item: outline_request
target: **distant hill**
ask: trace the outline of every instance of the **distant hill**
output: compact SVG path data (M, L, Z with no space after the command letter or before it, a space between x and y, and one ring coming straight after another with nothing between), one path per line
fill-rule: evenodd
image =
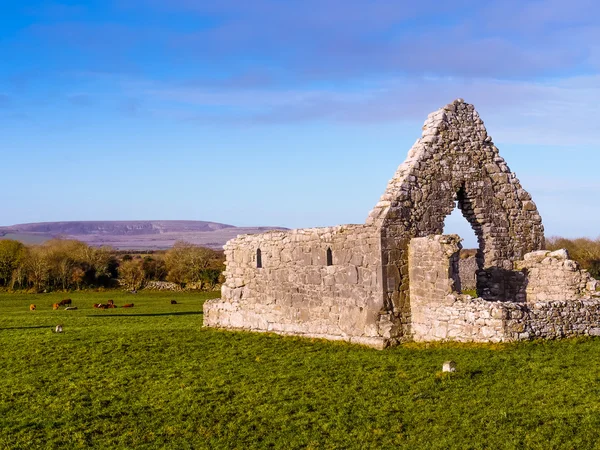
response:
M277 229L286 229L278 227L236 227L232 225L203 221L169 221L86 221L50 222L19 224L0 228L0 239L14 239L28 244L39 243L52 238L61 237L67 239L76 239L95 246L107 245L119 249L140 250L161 249L170 248L178 239L220 250L226 241L235 237L240 234L254 234Z

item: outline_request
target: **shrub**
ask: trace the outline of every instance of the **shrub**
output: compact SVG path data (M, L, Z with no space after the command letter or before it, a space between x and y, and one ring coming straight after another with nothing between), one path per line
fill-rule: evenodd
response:
M587 269L594 278L600 279L600 238L596 239L582 238L571 239L560 237L551 237L546 240L546 245L548 250L556 250L564 248L568 251L570 258L578 262L582 268Z

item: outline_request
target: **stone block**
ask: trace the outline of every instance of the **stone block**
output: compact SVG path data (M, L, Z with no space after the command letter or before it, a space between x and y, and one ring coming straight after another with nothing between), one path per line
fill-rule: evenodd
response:
M455 372L457 367L456 362L451 360L449 361L445 361L442 366L442 371L445 372Z

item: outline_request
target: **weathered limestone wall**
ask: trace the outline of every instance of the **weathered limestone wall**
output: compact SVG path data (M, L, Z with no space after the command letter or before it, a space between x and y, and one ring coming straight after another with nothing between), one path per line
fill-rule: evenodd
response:
M380 226L382 230L383 291L391 292L393 312L402 324L402 334L411 335L411 301L409 297L408 266L407 249L411 238L442 234L445 217L455 208L455 201L473 228L480 244L480 251L477 256L481 268L495 267L512 271L514 261L521 259L525 253L543 248L544 240L542 223L535 204L499 153L474 107L460 99L429 115L423 127L423 133L410 150L407 159L398 169L379 202L370 213L366 223Z
M504 339L503 311L501 305L481 299L473 299L469 296L463 296L456 292L458 287L458 271L460 244L460 239L457 235L442 236L439 235L412 239L409 246L409 263L410 293L412 313L412 338L416 341L454 340L461 341L496 342Z
M305 229L286 232L276 231L258 235L244 235L228 242L225 247L226 262L225 281L222 287L222 299L204 303L204 321L207 326L244 329L347 340L377 347L386 346L394 327L381 312L385 309L381 278L381 256L379 232L375 226L349 225L329 228ZM262 268L257 268L257 252L260 248ZM331 250L331 265L327 265L327 249Z
M511 341L535 338L556 338L587 335L600 336L600 293L597 282L585 270L581 270L575 261L569 260L566 251L560 250L555 252L539 251L526 254L523 261L515 262L515 273L522 273L528 302L490 301L456 293L456 261L460 247L458 235L445 236L434 236L412 239L409 246L410 290L413 322L412 326L413 340L420 341L451 340L462 341L489 342Z
M478 270L477 260L475 256L470 256L466 258L461 258L459 262L459 273L461 286L461 290L472 290L476 289L477 284L476 280L477 280L476 274Z
M541 250L532 252L525 255L523 260L515 261L513 270L491 267L478 272L479 295L489 300L502 301L528 302L566 300L572 300L586 298L586 292L595 290L597 283L586 270L581 270L577 262L569 259L565 249L553 252Z
M527 280L525 288L526 302L556 301L573 300L588 298L597 290L598 282L586 271L581 269L576 261L570 260L565 249L552 252L546 251L536 251L525 255L524 260L515 263L515 269L526 273Z
M505 335L503 340L508 341L539 338L550 339L580 336L600 336L600 298L585 300L553 301L547 301L532 303L499 303L504 311L504 323Z
M509 270L497 267L490 267L477 272L477 277L478 295L487 300L496 301L502 301L523 302L527 299L525 291L527 281L525 272L517 270Z

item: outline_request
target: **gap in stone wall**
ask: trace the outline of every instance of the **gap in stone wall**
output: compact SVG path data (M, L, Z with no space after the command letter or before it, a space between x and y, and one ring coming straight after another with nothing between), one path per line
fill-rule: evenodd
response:
M455 202L455 206L452 212L444 219L443 235L456 234L464 240L461 243L463 247L458 264L460 283L456 283L460 286L460 291L475 294L476 286L476 272L479 267L476 259L476 255L479 245L477 237L473 228L464 216L458 206L458 202Z
M472 227L462 213L458 206L457 202L455 200L455 206L452 212L445 219L443 233L444 235L453 234L459 235L463 240L461 243L465 250L469 249L476 250L479 248L477 237Z

